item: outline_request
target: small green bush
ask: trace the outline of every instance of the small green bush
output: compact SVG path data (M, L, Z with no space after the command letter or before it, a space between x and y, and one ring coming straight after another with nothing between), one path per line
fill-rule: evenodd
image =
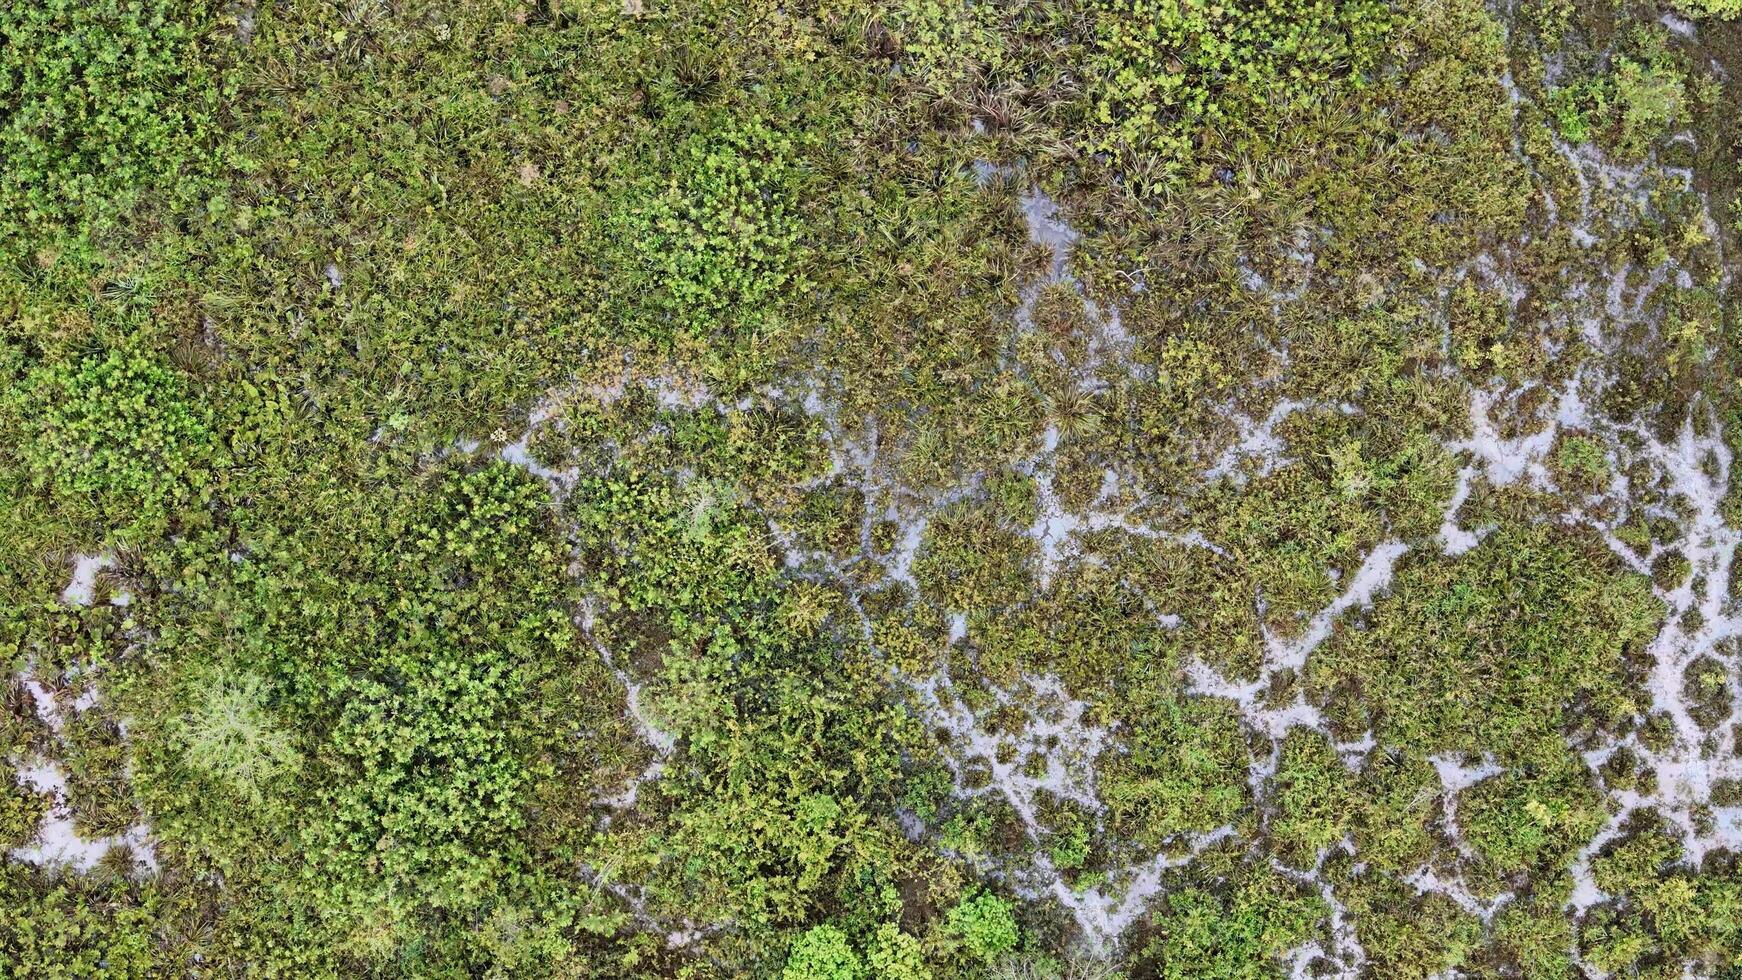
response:
M1611 71L1559 87L1550 92L1546 103L1564 137L1575 143L1596 139L1612 151L1631 159L1640 158L1668 129L1687 120L1691 100L1681 71L1659 42L1637 45L1632 54L1617 55Z
M925 963L922 949L918 940L902 931L893 923L883 923L877 929L866 952L871 977L875 980L931 980L932 972Z
M1620 129L1616 139L1617 148L1629 157L1638 157L1673 124L1686 117L1688 98L1680 73L1659 58L1642 61L1623 57L1617 61L1614 78L1615 99L1620 109Z
M112 351L105 356L37 368L24 381L27 423L36 427L21 453L23 461L41 485L70 496L96 496L100 508L133 518L158 514L166 505L189 498L205 487L216 456L209 418L196 408L180 375L148 358Z
M1285 859L1299 867L1312 867L1318 853L1341 839L1346 832L1349 818L1349 774L1324 736L1305 728L1294 728L1283 740L1278 768L1273 783L1277 812L1272 825L1272 835Z
M794 143L757 117L743 124L691 136L677 148L675 165L663 183L649 185L637 203L619 218L620 231L631 249L637 273L654 298L656 320L649 331L659 337L670 331L699 338L728 323L751 321L795 278L793 253L801 232L792 188Z
M1742 955L1742 877L1724 853L1688 862L1686 832L1723 826L1742 789L1715 785L1708 806L1672 787L1675 728L1642 690L1672 587L1701 568L1676 543L1702 522L1653 448L1692 416L1703 477L1721 476L1703 441L1742 432L1719 234L1681 178L1730 207L1734 132L1705 61L1727 58L1717 20L1685 44L1650 4L1229 0L824 4L542 2L210 4L209 0L49 0L0 13L0 652L57 692L59 738L17 682L0 689L0 756L58 765L85 839L149 825L158 874L118 848L88 875L0 860L0 976L787 977L864 980L1243 980L1348 967L1356 940L1373 977L1721 974ZM1049 856L1066 889L1112 888L1161 854L1176 857L1100 963L1067 955L1085 936L1068 907L1002 885ZM1466 452L1473 386L1507 440L1539 433L1574 380L1590 416L1540 460L1554 478L1501 484ZM1309 704L1327 723L1268 741L1210 674L1244 685L1278 643L1311 651L1255 695L1267 707ZM1664 795L1658 832L1642 806L1588 854L1603 901L1569 908L1569 864L1628 799ZM1732 672L1720 649L1683 674L1696 721L1721 734ZM1056 195L1077 234L1062 281L1033 232L1032 185ZM0 853L34 835L53 794L0 793ZM73 552L114 554L91 606L58 603ZM987 780L1004 764L1089 799L1010 800ZM1441 755L1503 769L1448 799L1434 765ZM1390 541L1409 546L1367 602L1356 571ZM525 431L554 489L495 459ZM1426 866L1499 910L1480 916L1413 876ZM1632 314L1580 341L1611 285ZM1449 515L1481 542L1447 555L1438 536ZM1590 144L1567 160L1543 122ZM1623 744L1595 773L1578 752ZM1074 725L1102 752L1047 737ZM1596 507L1614 469L1632 489Z
M670 767L660 789L675 805L671 844L694 855L683 871L685 888L712 896L739 921L798 921L849 853L889 844L864 818L863 801L894 793L900 770L895 739L905 731L901 714L885 701L865 650L833 634L792 628L810 615L798 608L802 594L782 576L764 528L755 525L741 502L705 485L677 486L663 479L584 480L570 499L583 564L594 571L592 587L609 608L595 632L625 654L650 634L658 639L638 652L662 662L664 721L682 745L684 765ZM797 744L786 734L800 725L815 735Z
M47 795L35 792L34 788L13 780L0 791L0 849L8 850L26 845L35 835L42 816L51 801Z
M1559 763L1555 736L1575 717L1588 724L1609 725L1634 709L1623 671L1628 650L1650 638L1660 608L1643 577L1620 567L1576 536L1539 525L1504 524L1460 560L1419 559L1401 564L1390 594L1375 603L1369 629L1339 634L1309 660L1308 673L1317 691L1359 678L1377 737L1386 745L1413 746L1425 754L1438 751L1491 752L1500 758Z
M863 966L844 931L834 925L818 925L803 933L794 943L781 976L783 980L859 980L865 975Z
M265 696L260 679L249 674L236 677L219 677L205 686L202 698L186 721L186 761L195 768L204 771L246 798L259 801L263 787L282 774L294 771L301 763L291 735L275 725L264 707Z
M959 937L964 947L971 956L986 962L990 962L1015 948L1019 938L1019 929L1009 903L987 891L966 899L948 911L947 922L950 930Z

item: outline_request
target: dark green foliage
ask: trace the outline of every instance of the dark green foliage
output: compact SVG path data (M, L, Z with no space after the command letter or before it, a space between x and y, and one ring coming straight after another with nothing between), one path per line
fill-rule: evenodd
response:
M0 8L0 141L0 255L102 231L142 193L169 193L196 159L210 121L207 100L211 71L199 64L197 43L206 14L205 3L179 0L46 0Z
M155 975L153 926L157 921L154 901L138 902L123 884L86 888L64 885L40 889L29 874L9 866L0 877L0 903L7 911L0 919L0 952L9 976L55 980L143 978Z
M764 328L770 306L794 275L799 228L792 186L795 165L793 141L756 118L739 125L728 124L693 136L672 150L671 174L645 188L620 220L620 234L629 244L637 267L633 274L654 292L656 319L647 327L657 335L665 329L699 338L718 330L755 331Z
M314 866L332 882L334 898L346 906L364 907L415 887L419 901L438 907L472 908L526 860L515 842L525 825L525 796L531 777L527 703L540 675L571 653L574 640L566 615L554 607L556 555L541 531L542 488L504 463L454 480L427 510L420 509L406 529L403 547L411 577L395 583L396 600L381 622L375 649L350 651L353 671L322 696L340 708L324 757L336 771L326 782L338 789L318 805L332 817L308 831Z
M579 490L573 515L596 589L609 605L599 636L622 655L659 664L661 714L682 746L678 772L661 789L672 799L671 834L688 859L669 869L675 887L749 924L800 918L850 854L862 848L887 846L891 829L871 819L870 807L896 794L901 768L895 745L905 726L899 711L881 692L881 674L858 645L819 631L805 610L806 593L783 581L764 533L745 520L741 506L719 487L639 479L590 481Z
M1258 867L1236 864L1226 885L1181 881L1151 913L1151 928L1155 934L1137 960L1165 980L1230 980L1274 976L1283 953L1312 937L1327 909L1319 898L1301 892L1281 878Z
M112 352L75 363L57 363L39 367L27 374L16 394L27 438L20 448L21 460L36 482L70 499L87 497L115 524L140 530L163 518L167 508L196 503L209 492L210 471L222 458L214 444L211 419L189 390L187 379L158 363L137 355Z
M581 903L541 883L528 815L538 778L549 778L552 751L566 742L547 722L578 650L562 587L563 556L550 534L547 493L516 468L500 463L478 469L444 468L403 489L347 494L325 488L339 525L274 526L271 500L252 517L249 552L202 559L203 540L183 545L184 587L159 609L161 663L129 662L120 696L145 718L133 737L148 739L133 776L162 836L225 874L231 893L265 903L230 910L251 942L250 960L292 974L409 959L429 969L475 957L568 956L573 947L549 923L573 920ZM490 919L507 904L516 907L521 937L503 946ZM168 672L173 684L164 689L152 671ZM443 922L473 923L455 933Z

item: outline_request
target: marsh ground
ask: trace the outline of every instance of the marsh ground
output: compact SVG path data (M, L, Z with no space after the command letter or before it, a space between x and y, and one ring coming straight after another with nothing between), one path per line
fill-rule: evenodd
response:
M0 963L14 976L1019 978L1735 976L1742 954L1742 622L1734 567L1742 526L1731 470L1742 435L1733 302L1742 216L1742 23L1732 2L1169 0L829 3L49 1L0 9L0 643L11 665L0 693Z

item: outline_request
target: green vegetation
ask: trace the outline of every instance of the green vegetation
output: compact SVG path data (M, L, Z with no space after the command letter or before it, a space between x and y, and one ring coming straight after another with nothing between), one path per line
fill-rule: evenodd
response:
M1645 32L1631 37L1606 70L1553 90L1548 99L1562 134L1574 143L1596 138L1626 158L1639 158L1664 135L1667 128L1687 123L1690 98L1684 69L1660 36Z
M1226 869L1228 882L1183 880L1150 914L1155 935L1139 956L1142 967L1170 980L1272 976L1277 974L1281 958L1291 949L1314 936L1327 911L1321 901L1260 868L1236 863ZM1232 856L1219 853L1204 863L1220 872Z
M17 389L23 423L32 429L19 447L21 462L37 483L53 488L57 497L73 501L84 498L124 536L160 525L171 507L194 505L210 481L210 469L221 457L214 451L210 419L201 419L199 405L189 399L185 381L170 370L145 358L112 352L103 357L38 369L25 375Z
M1557 735L1578 726L1610 731L1637 710L1625 673L1626 662L1653 637L1660 609L1641 577L1615 568L1613 558L1590 540L1561 541L1540 526L1518 531L1504 525L1474 550L1455 561L1427 557L1400 570L1391 595L1376 605L1371 629L1349 633L1308 666L1317 687L1360 684L1362 699L1344 703L1357 713L1341 721L1352 731L1371 724L1383 744L1415 747L1424 752L1492 753L1510 761L1561 760L1568 751Z
M662 186L651 187L621 220L620 234L632 249L636 270L631 275L656 292L658 313L678 331L703 339L717 329L757 331L764 305L783 293L783 286L801 293L800 285L791 282L799 258L792 254L799 235L790 183L793 149L791 140L777 134L758 118L747 123L696 134L676 150L672 174Z
M1684 0L1676 5L1694 16L1708 16L1727 19L1733 18L1742 13L1742 5L1732 0Z
M7 4L0 14L0 118L0 213L0 249L56 248L65 241L108 230L142 195L176 193L198 165L211 122L214 70L198 57L198 42L207 25L207 4L174 0L101 1L53 0L34 4Z
M1735 914L1742 887L1734 866L1694 875L1673 864L1680 849L1679 841L1665 828L1644 820L1621 841L1611 847L1593 865L1601 886L1619 898L1614 907L1600 912L1583 934L1584 953L1591 963L1610 971L1637 969L1645 972L1665 962L1690 961L1705 969L1720 969L1733 962L1739 939Z
M1092 150L1112 152L1120 169L1142 192L1174 183L1192 162L1200 131L1263 124L1274 113L1288 113L1335 94L1338 85L1361 84L1374 65L1389 30L1389 10L1379 2L1329 3L1313 0L1236 0L1230 3L1183 0L1099 1L1090 5L1095 26L1095 53L1091 61L1095 133L1088 145Z
M860 959L851 946L846 934L834 926L820 925L806 932L797 940L781 974L782 980L857 980L865 975Z
M188 764L227 785L233 791L259 802L265 786L275 778L300 767L300 758L289 733L276 726L266 712L260 679L248 675L238 678L215 678L210 682L185 721L187 746L185 757Z
M1726 976L1742 958L1742 780L1732 459L1742 447L1734 303L1742 208L1742 44L1733 4L1069 0L843 2L516 0L373 4L49 0L0 8L0 759L0 976L1108 980L1116 978Z
M972 898L964 900L949 911L947 918L948 926L958 937L970 955L984 961L990 961L1016 947L1020 933L1008 904L993 894L983 893Z

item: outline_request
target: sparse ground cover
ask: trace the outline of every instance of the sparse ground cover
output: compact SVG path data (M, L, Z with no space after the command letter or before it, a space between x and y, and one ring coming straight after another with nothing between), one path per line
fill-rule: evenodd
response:
M1733 293L1742 215L1742 21L1731 3L1230 0L821 3L544 1L183 3L59 0L0 9L0 756L0 974L11 976L1038 978L1734 976L1742 955L1742 643L1734 456L1742 441Z

